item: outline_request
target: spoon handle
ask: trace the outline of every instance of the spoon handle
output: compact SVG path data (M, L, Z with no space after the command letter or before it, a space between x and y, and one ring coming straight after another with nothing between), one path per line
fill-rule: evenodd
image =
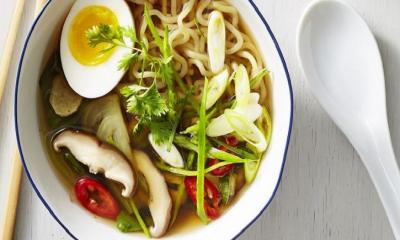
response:
M395 238L400 240L400 173L393 149L389 129L386 122L386 127L372 127L363 130L372 130L366 135L370 137L363 140L366 141L373 141L368 144L362 143L360 145L360 140L356 141L349 140L353 143L359 142L357 144L353 144L364 163L376 188L382 202L392 228Z

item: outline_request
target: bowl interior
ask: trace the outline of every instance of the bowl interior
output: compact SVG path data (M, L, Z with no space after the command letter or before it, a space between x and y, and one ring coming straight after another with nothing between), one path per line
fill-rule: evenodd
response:
M50 0L34 24L26 42L20 63L16 91L15 106L17 138L21 155L29 178L36 192L53 216L71 235L81 239L132 239L132 235L134 235L139 239L146 239L142 234L123 234L118 231L113 225L104 223L101 219L95 218L77 204L71 201L69 189L67 190L48 160L44 143L41 139L40 119L38 111L39 78L48 59L57 43L63 22L74 0L68 0L60 1ZM195 228L188 231L176 231L165 238L212 239L230 239L242 232L262 211L270 202L279 183L287 149L291 127L292 111L292 96L289 78L285 64L272 33L252 1L246 0L230 0L231 4L238 8L242 17L252 33L267 66L272 73L271 85L273 116L273 127L271 144L261 166L255 181L245 189L234 205L221 217L207 226Z

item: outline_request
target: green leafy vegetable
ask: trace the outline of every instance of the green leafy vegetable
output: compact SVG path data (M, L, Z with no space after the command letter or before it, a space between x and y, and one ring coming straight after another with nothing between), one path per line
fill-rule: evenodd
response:
M125 233L130 232L134 232L141 231L142 229L136 218L135 218L131 216L127 213L125 211L121 211L116 220L117 226L117 227L120 231Z
M197 203L196 205L197 209L197 213L200 218L204 223L208 223L208 218L204 206L204 183L205 173L206 149L206 106L207 98L208 80L206 77L204 84L204 90L203 90L201 103L199 115L199 124L198 139L198 143L197 170L196 195Z

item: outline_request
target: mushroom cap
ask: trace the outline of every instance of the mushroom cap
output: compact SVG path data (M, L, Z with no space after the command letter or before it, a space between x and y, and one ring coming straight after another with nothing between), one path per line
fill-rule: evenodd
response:
M59 152L63 147L68 148L78 161L88 166L90 172L94 174L100 173L104 173L105 177L123 184L124 188L122 191L122 196L129 197L134 189L135 183L134 173L126 158L121 152L111 145L100 142L96 137L83 132L71 130L64 130L54 138L52 143L55 151Z

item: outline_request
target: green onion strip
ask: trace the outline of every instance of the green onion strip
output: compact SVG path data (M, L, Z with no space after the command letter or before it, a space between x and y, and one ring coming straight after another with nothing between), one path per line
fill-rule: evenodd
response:
M198 147L197 170L196 194L197 203L196 204L197 209L197 213L200 218L204 223L208 223L208 218L204 206L204 184L205 172L206 150L206 104L207 98L208 80L206 77L205 81L202 96L201 104L199 114L199 120L198 143Z
M135 204L133 199L129 199L129 203L131 207L133 210L134 214L140 225L144 233L147 237L151 238L151 236L149 230L140 214L138 208L137 210L136 204Z

